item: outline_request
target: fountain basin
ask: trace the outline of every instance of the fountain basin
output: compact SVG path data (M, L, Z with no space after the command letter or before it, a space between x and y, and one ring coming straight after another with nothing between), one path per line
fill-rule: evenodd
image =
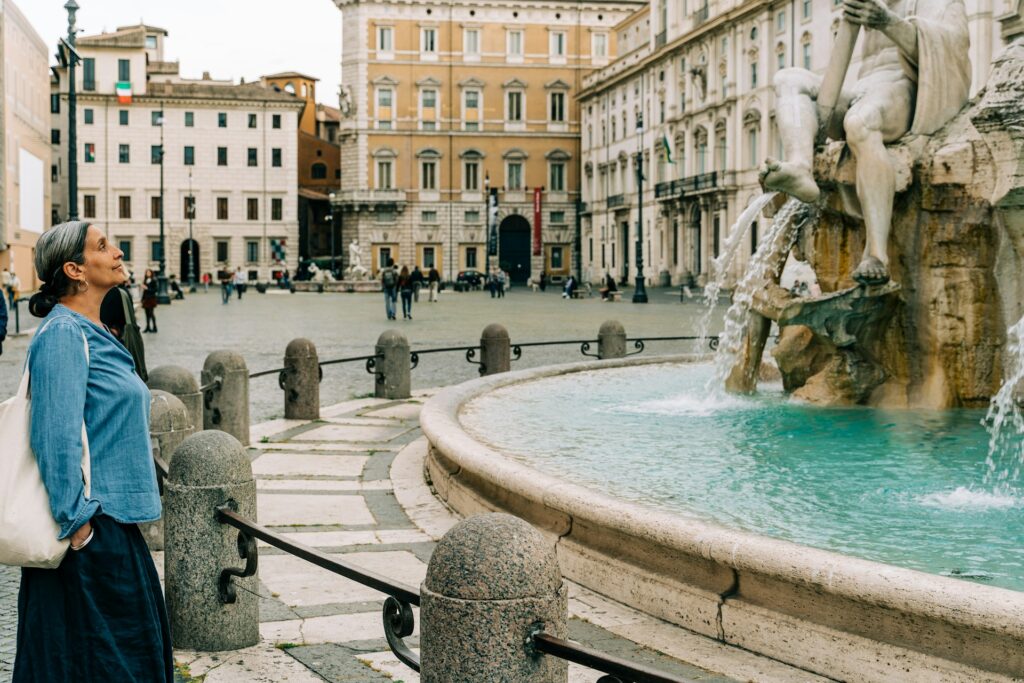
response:
M513 384L531 392L530 382L587 371L695 361L692 357L571 364L493 376L446 389L430 400L421 413L421 425L431 445L426 471L439 496L463 515L499 509L523 517L549 534L566 576L592 589L691 630L825 675L846 680L1007 680L1024 674L1024 593L934 575L810 547L623 500L537 470L469 433L459 414L472 400Z

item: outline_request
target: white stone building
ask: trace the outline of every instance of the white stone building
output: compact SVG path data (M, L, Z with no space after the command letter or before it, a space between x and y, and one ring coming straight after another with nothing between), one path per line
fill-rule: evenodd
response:
M824 71L842 9L838 0L791 0L767 3L748 0L682 1L656 0L615 27L620 51L614 62L584 78L580 101L582 116L582 197L585 204L582 231L584 278L596 282L609 272L619 281L634 282L639 207L635 155L643 151L644 179L642 204L644 276L650 285L676 285L694 279L702 283L738 215L761 191L756 174L766 156L783 156L774 121L773 75L783 68L795 66ZM1020 0L967 0L974 79L972 94L982 87L992 59L1020 29ZM732 273L737 275L766 227L754 223ZM859 68L859 47L847 76L854 79ZM637 112L643 112L644 127L637 130Z
M77 122L78 216L102 228L123 251L137 277L147 268L157 269L160 253L160 148L164 149L163 169L164 223L168 274L188 279L189 197L194 197L195 209L191 227L194 276L242 267L252 279L265 280L284 267L293 273L298 262L297 177L297 124L305 101L256 83L238 84L222 80L181 78L177 63L163 60L166 30L141 24L118 29L113 33L79 37L76 44L83 61L77 68ZM67 187L67 69L53 68L51 105L53 133L53 221L68 219Z

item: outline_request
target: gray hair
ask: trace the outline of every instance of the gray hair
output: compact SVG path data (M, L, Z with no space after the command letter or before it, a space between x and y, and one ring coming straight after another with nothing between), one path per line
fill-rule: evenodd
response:
M70 221L54 226L40 236L36 244L35 267L38 277L44 283L37 294L32 297L29 307L34 316L45 317L61 298L66 295L73 285L63 270L64 264L71 262L81 265L85 260L84 256L87 233L90 223L83 221Z

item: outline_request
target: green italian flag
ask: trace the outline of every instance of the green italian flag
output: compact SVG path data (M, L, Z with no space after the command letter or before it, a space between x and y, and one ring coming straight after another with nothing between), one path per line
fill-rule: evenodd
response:
M131 104L132 100L132 91L130 82L118 82L115 89L119 104Z
M662 139L662 143L664 151L664 157L668 164L674 164L671 153L671 149L667 135L663 134Z

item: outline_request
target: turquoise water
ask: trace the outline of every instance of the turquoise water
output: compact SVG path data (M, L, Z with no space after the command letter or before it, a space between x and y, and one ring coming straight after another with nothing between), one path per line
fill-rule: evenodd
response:
M502 389L474 400L462 413L462 423L473 435L537 469L619 497L677 513L713 520L723 525L890 564L1024 591L1024 485L1015 481L995 489L985 482L988 434L980 423L985 411L893 411L859 408L825 409L794 403L777 387L768 387L755 397L709 396L703 387L713 371L710 365L655 365L572 374Z

